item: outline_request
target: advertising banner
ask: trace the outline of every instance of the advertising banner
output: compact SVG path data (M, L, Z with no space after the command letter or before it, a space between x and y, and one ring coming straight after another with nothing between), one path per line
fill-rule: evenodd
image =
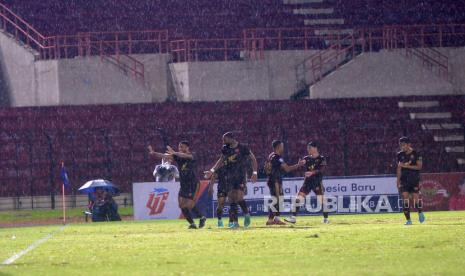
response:
M358 213L400 212L399 195L396 185L396 177L392 175L385 176L333 177L324 178L323 183L325 196L331 206L332 213L345 214ZM151 182L147 183L133 183L134 220L149 219L171 219L182 218L178 205L178 197L179 183L173 182ZM444 210L465 210L465 173L440 173L436 174L421 174L421 195L425 211ZM252 215L267 215L268 207L272 205L269 190L265 181L259 181L255 183L247 183L247 194L245 198ZM216 217L217 202L216 185L214 185L213 198L208 194L208 181L201 181L200 188L196 196L197 206L209 217ZM284 213L289 212L303 182L303 178L284 179L284 194L282 206ZM300 214L305 215L320 214L321 208L313 192L307 197L305 207L300 209ZM229 208L227 203L223 210L224 216L228 216Z
M430 174L421 174L421 180L420 184L424 210L427 211L452 210L465 210L465 173L434 173Z
M363 176L361 177L327 178L323 179L324 193L334 213L361 213L384 212L400 212L398 203L399 197L398 191L396 185L396 176ZM250 211L252 215L266 215L268 211L267 204L267 198L270 194L266 182L261 181L254 184L249 182L247 185L248 192L245 199L248 203ZM284 196L283 201L284 212L289 212L293 201L303 183L303 178L295 178L291 179L285 179L283 183ZM319 213L319 211L315 194L312 192L307 198L307 205L301 209L301 214L312 214ZM215 214L217 205L216 187L212 203L212 208ZM223 211L226 215L229 210L227 205Z
M182 218L181 212L178 206L178 193L180 184L176 182L146 182L144 183L133 183L134 220L166 219L173 219ZM207 205L209 208L208 197L206 192L208 184L202 181L199 190L195 198L197 205L204 209ZM211 214L211 210L207 212Z

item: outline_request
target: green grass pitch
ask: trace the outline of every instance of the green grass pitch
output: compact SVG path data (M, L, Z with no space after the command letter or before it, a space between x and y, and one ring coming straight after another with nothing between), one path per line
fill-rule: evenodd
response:
M465 275L465 212L426 212L427 220L422 226L416 221L417 215L413 213L414 226L404 226L403 214L340 215L330 217L331 225L323 225L320 217L299 217L296 226L265 227L266 217L252 217L252 228L239 230L216 229L216 219L210 219L205 229L189 230L183 220L167 221L131 221L112 223L82 223L70 224L47 241L9 265L0 265L0 275L221 275L225 274L248 275L380 275ZM61 228L61 226L39 226L35 227L9 228L0 229L0 262L23 250L48 234Z

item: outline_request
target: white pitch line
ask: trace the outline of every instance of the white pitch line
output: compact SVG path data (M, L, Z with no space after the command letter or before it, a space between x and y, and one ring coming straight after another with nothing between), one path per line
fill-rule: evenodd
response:
M35 249L43 243L52 238L55 234L60 232L63 231L66 226L62 226L61 228L55 231L50 233L44 237L36 241L28 247L25 249L15 254L1 263L0 268L3 266L9 265L13 263L22 256Z

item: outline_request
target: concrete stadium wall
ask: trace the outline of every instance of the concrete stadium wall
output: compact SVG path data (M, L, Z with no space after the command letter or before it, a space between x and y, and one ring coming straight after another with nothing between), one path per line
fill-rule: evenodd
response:
M136 103L151 102L152 96L149 90L124 73L116 66L105 61L102 62L99 57L88 57L90 58L67 59L58 60L59 98L59 105L99 104Z
M447 48L439 49L442 53L446 54L449 58L449 64L450 80L453 85L454 89L454 93L459 94L465 94L465 46L460 48Z
M270 51L265 53L264 59L256 61L201 62L192 62L173 64L171 67L176 92L180 101L227 101L250 100L287 99L296 91L297 82L295 67L305 58L312 55L317 51Z
M228 61L230 62L203 62L189 63L188 68L188 84L189 90L187 99L190 101L216 101L218 100L225 101L263 99L268 99L269 95L268 82L269 82L267 68L263 66L263 62Z
M169 65L170 74L174 88L175 92L176 98L179 101L189 101L189 80L188 67L188 63L173 63Z
M417 61L405 57L401 50L395 51L383 51L363 54L327 76L321 81L311 87L311 98L381 97L385 96L460 94L465 94L465 48L452 49L438 49L449 56L450 81L446 81L425 68ZM265 59L260 61L202 62L179 63L172 66L175 85L179 101L228 101L258 99L288 99L296 90L297 85L296 66L307 57L313 55L317 51L270 51L265 53ZM312 74L308 71L307 76Z
M37 105L43 106L52 105L58 105L59 103L60 92L59 89L59 81L58 77L59 75L58 64L58 60L51 60L49 61L36 61L35 65L37 73L36 75L37 97L36 101Z
M21 45L10 36L0 32L0 106L34 106L98 104L137 103L157 102L164 101L170 98L175 98L173 85L168 66L170 58L169 54L159 54L135 55L136 58L145 64L145 86L137 82L114 65L95 57L54 60L37 60L37 53Z
M7 100L11 106L17 106L38 105L37 99L38 99L36 80L35 58L33 52L21 46L10 36L0 31L0 64L5 84L5 91Z
M143 63L145 67L145 79L147 87L151 93L151 102L161 102L169 99L175 98L175 94L171 76L170 71L168 65L171 59L170 54L146 54L142 55L133 55L136 59Z
M453 94L454 90L453 84L439 77L435 74L421 65L421 63L412 59L406 58L400 50L394 51L382 51L378 53L364 53L324 78L324 79L310 88L310 98L336 98L359 97L398 96L415 95L430 95Z
M135 58L143 63L145 68L145 86L138 82L131 76L126 74L117 67L109 62L103 61L98 57L93 57L58 60L59 100L59 105L98 104L141 103L158 102L167 100L174 92L169 74L168 63L170 58L168 54L147 54L143 55L134 55Z
M297 85L296 66L318 51L267 51L263 60L253 61L204 62L194 62L170 64L170 56L166 54L133 55L145 65L145 86L141 85L114 65L95 57L42 61L37 61L33 52L20 45L8 35L0 33L0 105L23 106L95 104L140 103L158 102L176 98L180 101L214 101L271 100L289 99L296 91ZM449 56L450 72L450 81L446 81L438 77L414 60L408 59L399 51L383 51L375 53L365 53L333 72L311 87L311 98L320 98L369 97L440 94L465 94L465 48L445 48L439 50Z

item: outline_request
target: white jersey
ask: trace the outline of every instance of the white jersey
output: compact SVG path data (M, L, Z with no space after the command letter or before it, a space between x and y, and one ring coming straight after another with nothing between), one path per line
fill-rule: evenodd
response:
M161 164L156 166L153 172L153 176L155 177L155 181L158 182L174 182L178 177L179 179L179 172L177 167L168 163L163 163Z

